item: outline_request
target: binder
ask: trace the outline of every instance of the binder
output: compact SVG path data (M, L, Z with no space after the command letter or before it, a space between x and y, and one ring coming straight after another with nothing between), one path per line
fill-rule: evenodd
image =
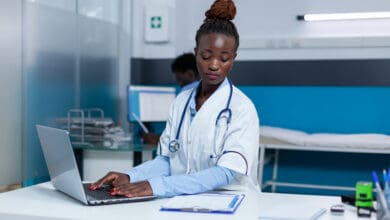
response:
M237 209L243 200L245 196L244 194L224 193L203 193L192 195L188 195L176 196L170 199L166 204L161 207L160 211L186 212L205 213L233 214Z

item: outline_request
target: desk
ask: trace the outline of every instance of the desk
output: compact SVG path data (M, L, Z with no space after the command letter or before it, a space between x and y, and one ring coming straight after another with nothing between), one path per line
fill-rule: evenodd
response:
M83 180L94 181L104 175L109 171L127 172L131 167L136 166L146 160L151 160L153 152L158 148L153 145L129 143L125 144L121 144L115 147L106 147L99 145L93 145L87 144L82 145L80 144L73 144L73 147L76 158L77 163L81 176ZM133 162L131 165L131 158L133 158Z
M129 219L150 220L154 219L163 220L181 220L185 219L194 220L259 220L259 216L267 210L271 210L277 204L281 204L291 207L292 213L297 205L302 206L310 205L312 207L325 208L329 210L329 206L340 203L340 198L331 196L318 196L289 194L267 193L252 194L246 193L246 197L238 209L233 215L217 214L188 213L166 212L159 211L161 205L168 201L165 199L157 199L152 201L132 203L112 205L89 207L53 189L50 182L45 183L13 191L0 194L0 219L15 220L38 220L55 219L59 220L70 219L91 219L95 220L104 219L104 220L111 219ZM328 211L319 218L321 220L351 220L358 219L356 215L356 209L348 206L345 212L342 216L334 216ZM375 220L375 215L370 218Z

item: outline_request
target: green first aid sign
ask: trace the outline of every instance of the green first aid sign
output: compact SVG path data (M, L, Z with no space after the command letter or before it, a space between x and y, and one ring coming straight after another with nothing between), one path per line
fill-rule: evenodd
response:
M144 33L145 42L156 43L169 42L169 33L168 33L170 25L169 22L169 16L170 10L168 6L147 6L145 9L145 17L144 22L145 22L144 26L145 34Z
M150 28L154 29L158 29L162 27L162 17L160 16L152 16L150 19L150 26L151 24Z

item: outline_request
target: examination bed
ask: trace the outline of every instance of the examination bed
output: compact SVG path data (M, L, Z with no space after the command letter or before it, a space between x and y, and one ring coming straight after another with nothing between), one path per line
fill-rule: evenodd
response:
M347 134L319 133L310 134L302 131L277 127L267 126L260 126L260 145L259 168L259 184L262 189L271 185L271 190L274 192L277 186L299 187L306 188L328 189L335 190L354 190L354 187L349 187L325 185L307 184L300 183L282 182L277 182L278 172L278 168L279 150L319 151L330 152L361 153L369 153L386 154L390 153L390 136L388 135L371 133ZM272 173L272 179L263 183L263 172L265 163L270 160L266 158L265 151L267 149L274 149L273 160L274 161Z

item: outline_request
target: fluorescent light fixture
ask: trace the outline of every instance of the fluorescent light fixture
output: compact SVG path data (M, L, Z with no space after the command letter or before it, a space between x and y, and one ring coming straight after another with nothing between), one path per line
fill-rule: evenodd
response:
M337 20L343 20L364 19L375 19L390 18L390 12L364 12L362 13L340 13L320 14L312 14L298 15L297 18L298 20L309 21L316 21Z

